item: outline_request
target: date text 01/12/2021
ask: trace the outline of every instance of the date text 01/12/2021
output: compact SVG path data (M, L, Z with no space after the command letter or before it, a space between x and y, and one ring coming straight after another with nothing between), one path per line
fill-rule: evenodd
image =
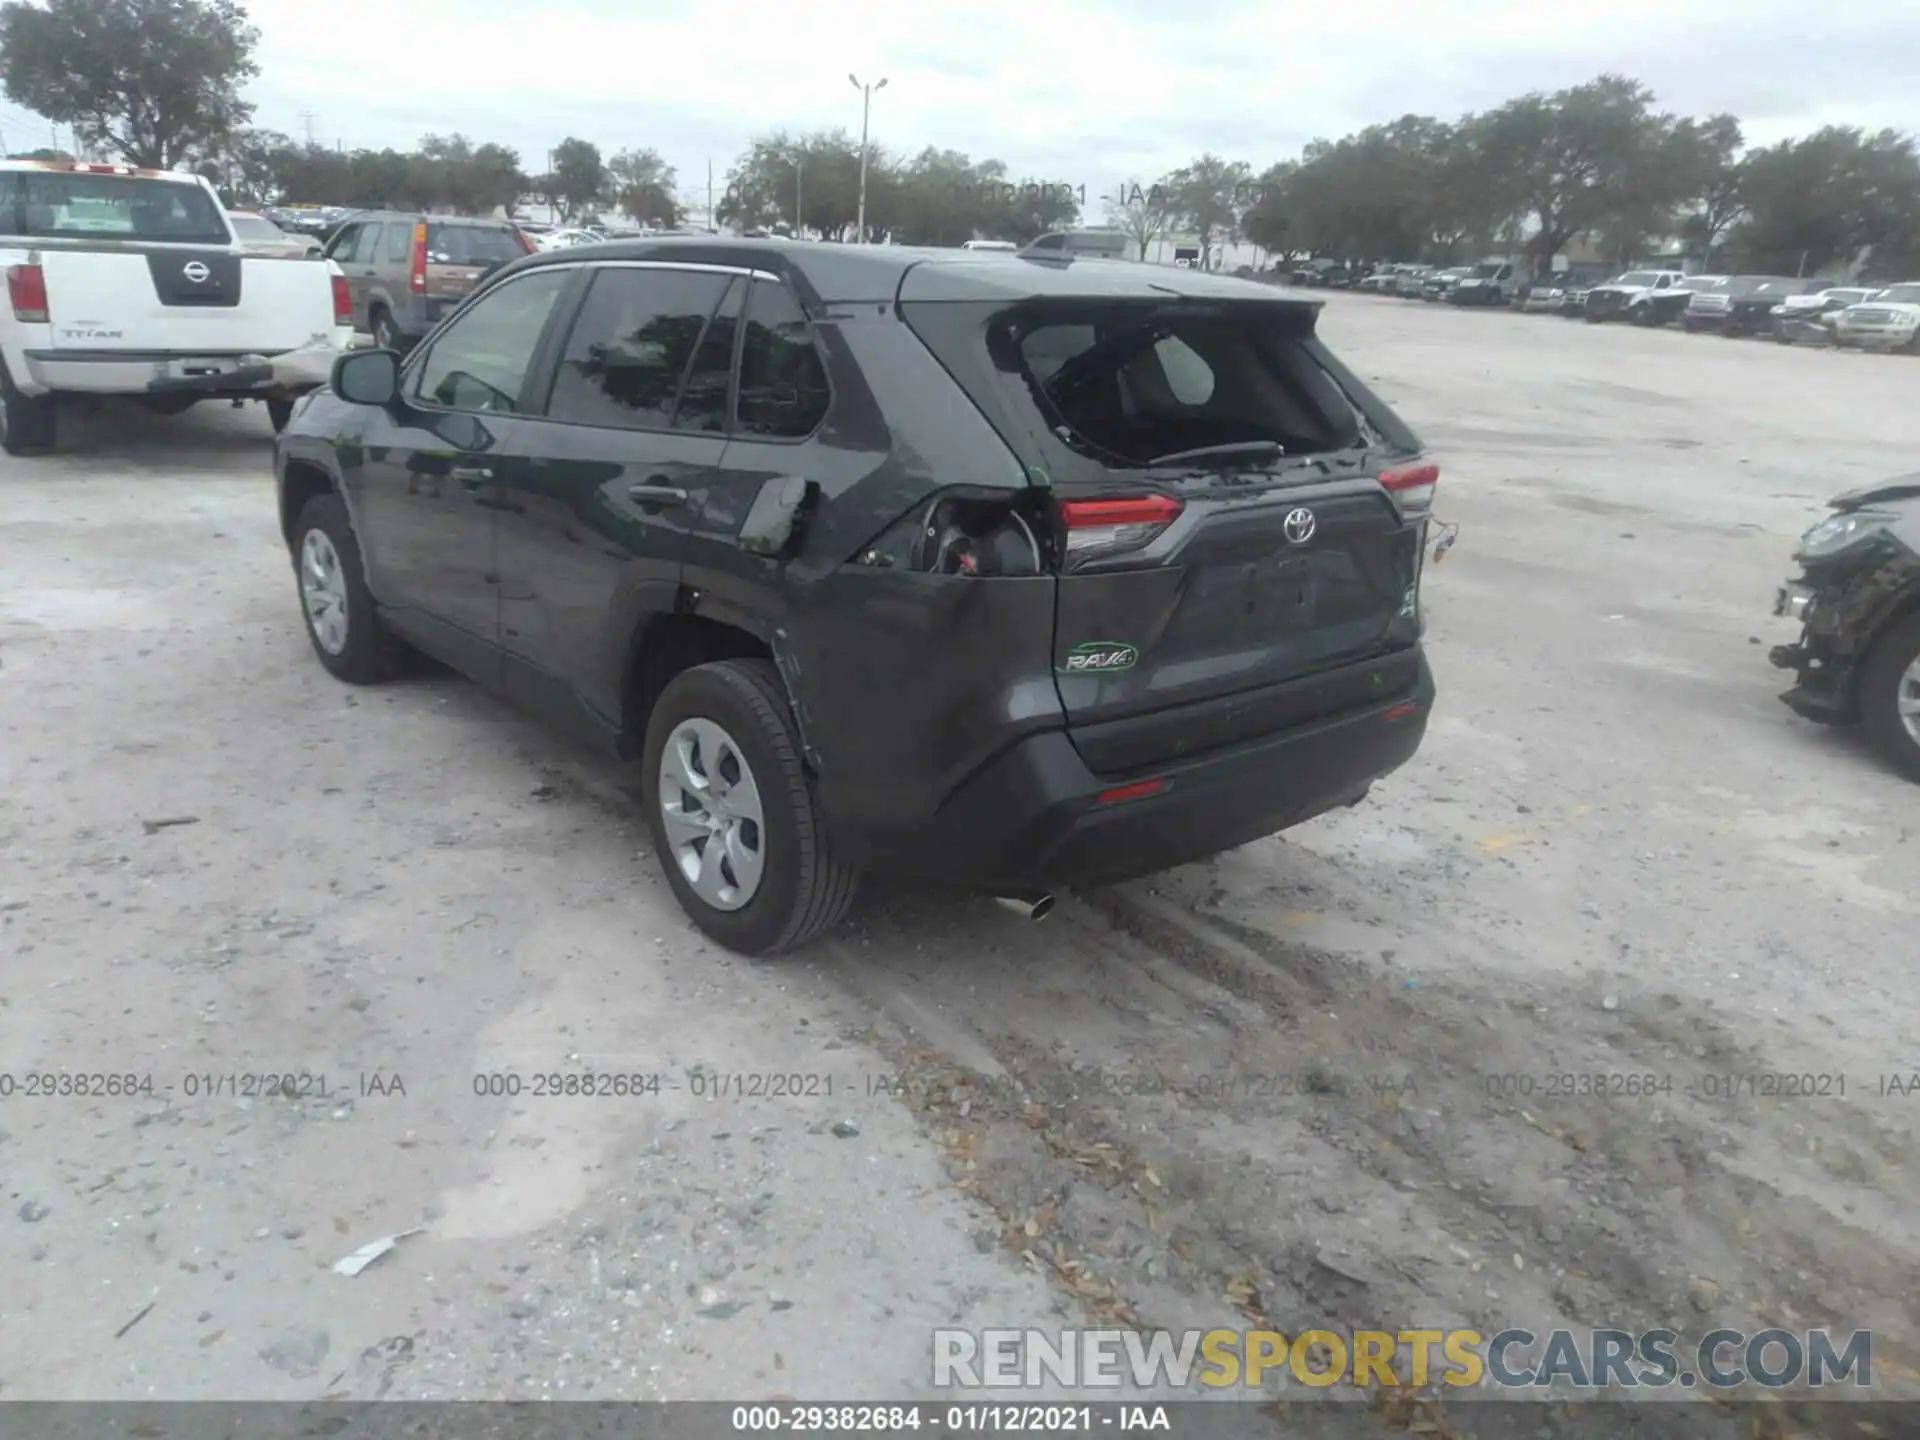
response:
M157 1098L270 1100L274 1099L323 1101L407 1095L406 1081L395 1071L375 1070L334 1074L298 1071L267 1072L208 1071L192 1072L170 1080L139 1072L0 1072L0 1100Z
M1847 1098L1851 1077L1853 1095L1876 1094L1887 1098L1920 1095L1920 1072L1847 1076L1839 1072L1705 1072L1677 1075L1658 1072L1599 1072L1490 1072L1483 1076L1487 1094L1492 1098L1550 1100L1629 1100L1667 1098L1677 1094L1697 1100Z
M1000 1402L970 1402L959 1404L913 1402L902 1404L823 1404L787 1403L732 1406L731 1427L735 1433L916 1433L924 1426L939 1435L1015 1432L1020 1433L1170 1432L1174 1430L1166 1405L1125 1403L1079 1404Z

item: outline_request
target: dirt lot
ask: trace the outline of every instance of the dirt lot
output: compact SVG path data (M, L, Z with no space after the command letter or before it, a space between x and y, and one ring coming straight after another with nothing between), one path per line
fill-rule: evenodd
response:
M1920 1071L1912 971L1920 804L1859 743L1790 716L1764 649L1787 634L1767 613L1793 538L1831 492L1911 468L1920 449L1920 362L1335 296L1323 332L1425 434L1445 465L1439 510L1461 537L1427 585L1440 703L1424 752L1362 807L1153 882L1068 899L1042 924L919 886L874 887L843 933L796 959L753 965L713 950L680 917L655 869L623 776L444 674L353 692L311 660L274 523L265 416L209 406L173 421L118 414L71 426L67 454L0 471L0 1070L150 1075L151 1098L8 1097L0 1112L0 1395L7 1397L908 1397L927 1393L930 1327L1084 1322L1454 1325L1872 1326L1882 1387L1915 1380L1920 1102L1882 1084ZM533 1098L533 1075L589 1069L666 1077L660 1091L629 1098ZM231 1093L259 1072L323 1077L327 1091L291 1101ZM725 1076L808 1075L805 1098L743 1098ZM355 1279L329 1267L363 1242L419 1228ZM1828 1076L1813 1099L1752 1094L1773 1074ZM1600 1076L1606 1097L1556 1095L1557 1076ZM521 1077L522 1095L482 1095L489 1076Z

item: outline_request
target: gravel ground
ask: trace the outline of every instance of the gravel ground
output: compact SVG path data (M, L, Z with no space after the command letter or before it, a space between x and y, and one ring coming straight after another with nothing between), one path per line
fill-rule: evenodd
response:
M1920 1072L1912 993L1916 797L1852 736L1818 730L1779 706L1764 647L1788 635L1767 613L1794 537L1834 491L1909 469L1920 437L1916 362L1336 295L1322 331L1424 433L1444 465L1439 509L1460 540L1427 584L1440 703L1423 753L1361 807L1156 880L1067 899L1040 925L920 885L873 886L844 930L798 958L753 964L714 950L680 916L650 857L631 779L445 673L360 692L331 682L309 654L275 526L265 416L209 406L173 420L109 411L72 425L62 456L0 468L0 1069L152 1076L151 1096L7 1098L0 1119L0 1394L8 1398L911 1397L928 1394L931 1327L1086 1323L1352 1325L1872 1326L1881 1388L1913 1382L1920 1247L1914 1100L1882 1079ZM590 1069L642 1076L630 1097L534 1097L534 1075ZM1657 1076L1651 1094L1555 1095L1557 1076ZM1747 1094L1775 1072L1833 1077L1813 1099ZM723 1076L805 1076L806 1096L744 1097ZM261 1072L313 1077L295 1100L233 1093ZM356 1278L329 1267L367 1241L415 1230ZM517 1076L520 1095L481 1095L489 1076Z

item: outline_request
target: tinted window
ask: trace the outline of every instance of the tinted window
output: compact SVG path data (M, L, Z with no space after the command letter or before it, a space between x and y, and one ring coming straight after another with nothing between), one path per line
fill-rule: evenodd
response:
M429 222L427 228L427 250L430 263L469 266L485 266L495 262L515 260L527 253L512 231L498 226Z
M721 432L725 429L735 340L748 283L735 279L709 323L694 355L673 420L674 428Z
M757 282L751 287L746 310L737 419L741 431L770 437L797 438L811 434L824 418L831 398L824 366L814 345L805 315L789 291L777 283Z
M210 195L197 186L170 181L100 174L67 174L56 172L16 172L0 175L0 234L31 237L128 238L227 246L232 240L221 211Z
M677 397L707 322L729 284L726 276L687 271L608 268L598 272L570 335L547 409L550 418L576 424L636 428L664 428L670 423Z
M405 264L411 259L411 242L415 226L402 223L388 225L388 240L386 259L390 264Z
M370 266L377 264L379 247L383 232L383 226L378 223L369 223L362 228L357 238L352 254L352 264Z
M478 301L437 338L417 374L413 393L421 400L460 411L515 412L531 358L555 302L571 278L570 271L539 271L499 286Z
M349 224L340 228L328 241L325 253L328 258L343 262L349 261L361 229L358 224Z

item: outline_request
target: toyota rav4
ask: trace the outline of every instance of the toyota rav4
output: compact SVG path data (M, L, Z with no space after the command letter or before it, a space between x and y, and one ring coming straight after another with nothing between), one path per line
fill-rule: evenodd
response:
M406 359L382 349L348 357L292 419L275 450L280 512L312 648L334 676L359 684L391 676L411 648L426 652L640 761L656 851L679 901L704 931L740 953L771 954L806 942L844 914L861 871L917 873L1038 907L1054 887L1105 884L1213 855L1360 799L1418 749L1433 700L1419 600L1426 530L1439 474L1414 435L1316 336L1317 304L1276 287L1138 263L694 238L627 242L526 257L488 279Z

